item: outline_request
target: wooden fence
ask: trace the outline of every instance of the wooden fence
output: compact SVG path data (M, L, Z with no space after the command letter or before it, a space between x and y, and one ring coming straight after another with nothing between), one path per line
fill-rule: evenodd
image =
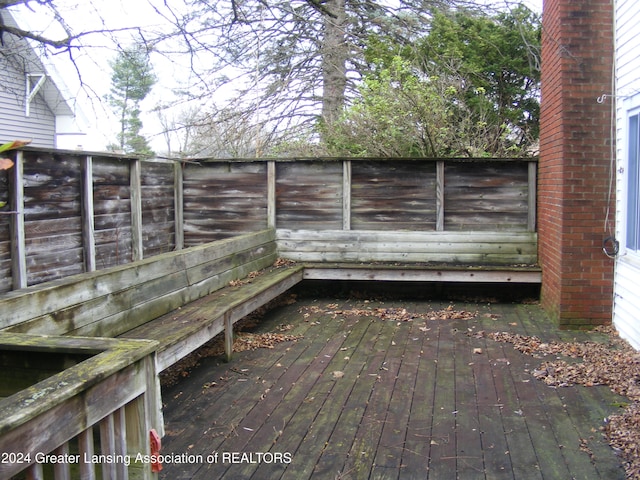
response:
M467 232L535 232L536 159L273 159L174 161L158 160L149 161L115 155L33 149L15 152L15 167L0 173L0 201L8 204L0 210L0 293L84 272L93 271L216 240L273 227L282 232L298 231Z

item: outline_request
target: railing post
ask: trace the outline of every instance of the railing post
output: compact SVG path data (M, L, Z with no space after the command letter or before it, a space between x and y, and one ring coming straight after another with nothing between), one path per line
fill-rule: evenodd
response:
M100 450L102 454L111 455L115 455L115 445L116 441L115 436L115 427L113 414L111 414L100 421L99 427L100 437ZM116 468L118 462L104 462L102 465L102 480L118 480Z
M115 447L115 451L116 455L127 456L126 431L126 422L125 407L121 407L113 413L114 425ZM117 468L117 478L119 479L128 480L129 477L128 472L128 467L123 463L118 463Z
M81 459L93 457L94 451L93 428L89 427L88 429L80 433L78 437L78 446L80 457ZM96 478L95 469L93 463L81 461L79 462L80 474L80 478L88 480L95 480Z
M343 160L343 213L342 217L343 219L343 230L351 230L351 194L352 172L352 162L349 160Z
M55 480L71 480L70 463L61 462L61 463L54 464L53 468ZM55 455L62 455L64 456L69 455L70 451L68 441L53 451Z
M12 209L15 213L11 215L10 227L11 237L11 247L12 279L13 289L18 289L25 288L27 284L26 254L25 237L24 212L24 154L21 150L16 153L15 164L10 177L12 186Z

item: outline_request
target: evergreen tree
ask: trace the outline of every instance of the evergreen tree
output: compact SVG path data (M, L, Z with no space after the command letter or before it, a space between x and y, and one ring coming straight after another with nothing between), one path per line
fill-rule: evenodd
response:
M118 55L110 64L112 69L110 93L107 97L107 101L119 119L120 130L116 147L127 153L146 156L154 155L146 139L140 133L143 125L140 116L140 104L149 93L157 80L150 62L148 50L142 45L135 45L121 51Z
M413 45L402 44L387 35L370 35L364 50L364 56L368 67L357 95L340 120L324 132L328 153L332 155L411 156L528 156L534 151L538 140L540 19L525 7L519 6L511 10L491 14L469 9L442 10L434 13L428 34L416 40Z

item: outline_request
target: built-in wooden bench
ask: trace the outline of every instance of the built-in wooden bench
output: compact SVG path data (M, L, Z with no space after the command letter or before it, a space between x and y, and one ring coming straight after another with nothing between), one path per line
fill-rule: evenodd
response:
M8 293L0 298L0 331L32 334L149 339L158 341L158 371L163 370L226 329L226 355L230 358L233 323L270 301L303 279L303 266L272 267L277 258L274 230L265 230L153 257L145 260L100 271L82 274Z
M362 230L277 230L277 238L279 255L305 264L304 278L323 280L361 280L384 281L517 283L541 283L541 270L537 263L537 236L535 232L482 231L460 232L426 231L403 231L397 232Z
M303 266L290 265L290 266L275 267L258 272L253 276L194 301L185 306L147 322L119 336L120 338L156 340L159 345L157 353L157 367L160 372L175 363L223 331L225 335L225 350L227 359L231 359L233 336L233 324L282 294L301 281L303 277Z
M145 339L158 341L157 366L160 372L224 331L227 358L231 357L233 324L286 291L304 279L447 282L540 283L541 271L536 265L536 234L527 232L410 232L277 230L269 229L156 256L145 260L104 270L82 274L8 293L0 297L0 330L13 333ZM280 255L298 262L275 267L274 263Z

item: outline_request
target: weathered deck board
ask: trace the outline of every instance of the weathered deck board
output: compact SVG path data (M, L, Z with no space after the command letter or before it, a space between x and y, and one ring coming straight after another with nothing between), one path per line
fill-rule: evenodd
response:
M427 302L370 301L302 298L295 304L271 311L260 325L259 331L275 331L280 324L295 325L289 333L304 333L304 339L270 349L238 353L231 365L209 358L185 380L164 391L167 432L162 453L219 453L219 463L167 464L160 477L173 479L200 478L362 479L539 478L623 479L625 475L614 453L604 442L598 430L606 416L613 412L618 398L602 387L553 389L535 380L529 372L543 360L521 354L508 345L467 334L481 331L509 331L554 339L591 338L593 334L557 331L536 305L460 304L454 308L479 311L474 320L418 320L398 322L375 317L313 313L306 318L301 307L315 305L327 310L328 303L337 302L331 310L403 307L410 311L427 312L447 305ZM286 452L291 454L291 463L222 463L222 453ZM581 440L586 441L593 458L581 448ZM335 371L344 372L342 378L334 378Z
M305 466L306 471L312 470L315 475L329 477L337 472L344 471L343 467L347 461L349 452L344 447L353 444L358 430L354 428L336 428L336 425L356 425L362 417L370 398L370 394L378 378L378 373L382 360L381 354L385 349L379 347L380 342L385 343L385 339L381 334L381 322L370 322L368 326L367 335L375 339L373 344L366 341L366 337L361 338L360 343L347 351L350 357L349 366L354 365L353 370L357 371L363 384L363 388L356 389L350 384L351 389L336 421L332 427L331 435L326 441L318 462L314 465ZM375 348L378 353L380 359L371 359L369 348ZM284 478L296 478L295 472L287 472ZM350 375L351 371L345 371L345 375Z
M225 442L222 446L225 451L244 452L248 451L265 452L270 450L282 452L296 452L305 433L314 428L314 419L319 405L322 406L330 389L328 384L331 380L327 374L333 359L340 351L345 338L340 333L339 325L335 324L329 328L323 348L312 358L307 358L304 363L305 369L299 376L290 378L291 385L289 390L282 395L276 395L279 401L269 413L269 421L262 422L266 410L259 405L242 421L242 428L256 429L256 434L243 432L235 438ZM227 469L225 477L215 476L218 470L214 468L208 478L249 478L257 465L245 465ZM278 469L279 465L267 465L266 470ZM263 477L262 471L258 478L270 478L269 474ZM291 435L294 431L303 435ZM287 384L283 384L283 390L286 390ZM290 408L293 404L297 408Z
M380 418L382 429L370 475L375 478L397 478L397 472L403 470L402 461L405 450L404 446L406 438L404 434L412 407L413 393L417 380L416 369L419 357L419 349L415 351L415 345L421 339L413 330L417 326L413 324L411 329L398 327L387 358L385 375L394 375L394 380L390 389L385 391L386 397L381 398L381 403L377 406L381 411ZM417 408L422 408L418 404ZM388 402L384 401L388 398Z

